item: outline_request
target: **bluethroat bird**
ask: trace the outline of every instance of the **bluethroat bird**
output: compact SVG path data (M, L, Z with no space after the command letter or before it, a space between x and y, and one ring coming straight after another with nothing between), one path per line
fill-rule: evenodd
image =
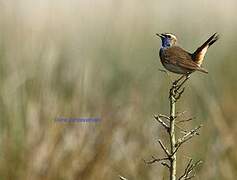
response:
M208 48L220 38L217 34L218 33L213 34L210 38L193 53L190 53L180 47L176 45L177 39L174 34L167 33L164 33L160 34L155 34L160 37L162 41L162 45L159 53L162 65L169 71L174 72L172 73L182 74L181 78L185 77L188 78L191 73L195 71L199 71L204 73L208 73L208 71L201 66Z

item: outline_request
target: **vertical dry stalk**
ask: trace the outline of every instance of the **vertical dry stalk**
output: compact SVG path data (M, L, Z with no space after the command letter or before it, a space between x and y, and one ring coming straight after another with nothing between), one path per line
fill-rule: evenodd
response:
M176 159L175 146L176 142L175 133L175 100L175 88L174 83L172 87L170 90L169 101L170 99L170 127L169 131L170 139L170 144L171 154L174 155L169 158L171 158L170 163L170 179L172 180L176 180Z
M167 132L169 136L170 148L167 148L164 144L160 139L158 141L160 145L166 156L162 158L157 158L153 156L151 160L150 161L146 161L147 164L152 164L156 162L160 162L163 166L169 169L169 179L172 180L184 180L191 179L196 176L195 175L194 169L201 163L201 161L193 162L194 161L190 158L186 167L183 174L178 178L177 177L176 168L177 170L177 153L179 149L183 144L191 139L196 135L199 135L199 129L203 126L201 125L200 125L190 130L189 131L179 127L185 133L183 137L180 137L176 139L176 127L178 127L177 123L183 123L188 122L194 118L184 119L180 120L176 122L176 119L184 113L176 114L175 110L176 106L176 103L180 98L185 88L183 87L184 83L188 80L189 76L183 76L177 80L173 82L169 92L169 96L170 110L169 116L160 114L158 115L154 115L154 117L162 126Z

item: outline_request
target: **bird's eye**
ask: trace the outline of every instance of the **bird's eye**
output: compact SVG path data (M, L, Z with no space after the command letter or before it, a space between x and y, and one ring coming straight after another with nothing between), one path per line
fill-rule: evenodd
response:
M168 38L171 38L171 35L167 35Z

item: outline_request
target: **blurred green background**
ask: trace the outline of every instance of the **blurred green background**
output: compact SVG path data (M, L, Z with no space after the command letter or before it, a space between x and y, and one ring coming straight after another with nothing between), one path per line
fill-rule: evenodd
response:
M236 112L237 102L236 64L237 27L236 14L237 0L223 1L208 0L190 1L186 0L176 1L149 0L145 1L87 0L20 0L0 0L0 158L0 179L76 179L83 180L106 179L118 179L118 175L126 176L129 180L158 179L166 179L168 171L158 164L148 166L144 164L143 159L149 160L152 154L162 158L163 153L157 143L158 138L166 139L165 133L152 118L153 113L168 113L168 94L170 79L158 69L162 67L158 56L160 41L154 34L158 32L170 32L176 34L179 44L191 53L216 31L220 34L220 40L209 49L204 64L210 74L194 73L188 83L182 99L177 105L179 112L186 111L185 117L197 117L191 124L184 127L188 129L200 123L204 124L201 134L183 147L178 155L178 174L181 174L189 157L203 160L204 164L198 168L196 179L215 180L234 180L237 176L237 146L235 138L237 134ZM59 117L77 118L86 117L94 117L102 119L95 123L61 123L54 120Z

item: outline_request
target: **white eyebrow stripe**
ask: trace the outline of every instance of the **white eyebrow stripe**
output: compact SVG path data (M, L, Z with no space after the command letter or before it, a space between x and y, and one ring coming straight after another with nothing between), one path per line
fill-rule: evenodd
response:
M165 35L169 35L173 38L177 40L176 36L172 34L168 33Z

